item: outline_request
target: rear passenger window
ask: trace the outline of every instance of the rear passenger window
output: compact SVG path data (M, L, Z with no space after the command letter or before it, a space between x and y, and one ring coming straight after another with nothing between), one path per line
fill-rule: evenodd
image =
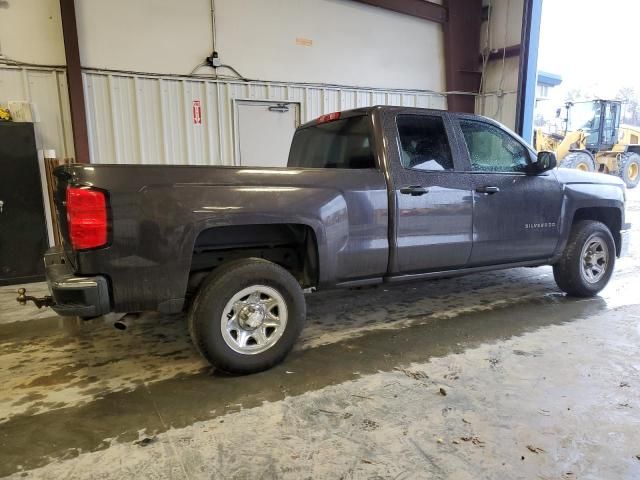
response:
M450 148L443 120L441 117L424 115L398 115L397 124L401 148L401 162L403 167L411 169L433 171L452 171L454 167Z
M296 132L292 142L288 163L288 167L315 168L367 169L376 167L372 147L370 127L370 122L368 116L358 116L332 121L301 129Z

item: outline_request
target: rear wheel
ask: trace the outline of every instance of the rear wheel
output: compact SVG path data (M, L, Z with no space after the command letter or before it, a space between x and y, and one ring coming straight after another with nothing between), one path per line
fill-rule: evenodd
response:
M595 161L592 156L588 153L583 151L574 151L565 156L563 160L559 163L561 168L571 168L579 170L588 172L592 172L596 170L596 165Z
M296 279L282 267L262 259L252 258L230 262L216 269L203 283L189 311L188 320L191 337L196 349L215 367L226 372L236 374L249 374L267 369L282 361L292 348L304 325L306 310L303 292Z
M575 223L572 228L568 242L562 257L553 267L554 278L558 286L569 295L581 297L591 297L600 292L607 284L613 272L616 256L615 244L611 233L605 224L590 220L583 220Z
M629 189L636 187L640 181L640 155L634 152L626 152L621 154L619 160L618 176L623 180Z

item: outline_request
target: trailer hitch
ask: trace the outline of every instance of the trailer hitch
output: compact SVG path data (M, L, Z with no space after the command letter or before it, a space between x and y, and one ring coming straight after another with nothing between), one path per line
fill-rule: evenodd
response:
M43 307L50 307L56 304L52 296L36 297L26 295L26 288L21 288L17 290L18 296L15 300L22 305L26 305L28 301L32 301L39 309Z

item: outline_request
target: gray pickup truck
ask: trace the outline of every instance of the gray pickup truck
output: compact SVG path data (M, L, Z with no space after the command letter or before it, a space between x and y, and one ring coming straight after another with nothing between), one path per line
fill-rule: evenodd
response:
M325 115L298 128L294 136L286 169L194 166L76 165L57 168L56 204L65 244L44 254L51 297L34 300L50 305L58 314L92 317L112 312L130 313L153 310L172 314L187 309L189 327L194 345L216 368L233 373L251 373L268 368L284 359L303 328L306 313L303 290L359 286L439 277L512 267L552 265L558 287L572 296L593 296L603 289L612 275L616 258L624 252L629 227L625 222L625 185L616 177L557 168L554 153L536 152L515 134L494 121L478 116L404 107L370 107Z

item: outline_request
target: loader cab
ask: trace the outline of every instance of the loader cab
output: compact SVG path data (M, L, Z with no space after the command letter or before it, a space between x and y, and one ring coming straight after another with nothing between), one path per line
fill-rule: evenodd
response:
M585 149L594 153L602 151L610 151L617 142L621 113L621 101L604 100L598 99L598 100L579 102L571 102L567 103L567 132L572 132L578 130L583 130L586 136Z

